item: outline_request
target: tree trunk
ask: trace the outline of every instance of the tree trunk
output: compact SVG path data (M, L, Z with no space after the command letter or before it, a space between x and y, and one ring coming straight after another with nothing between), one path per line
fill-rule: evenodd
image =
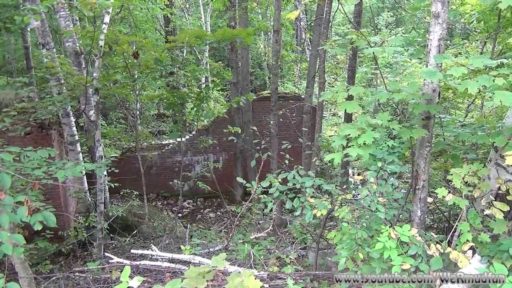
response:
M202 24L204 31L210 34L211 32L211 22L212 4L211 0L203 0L199 0L201 16ZM207 41L203 52L202 65L204 70L204 74L201 85L203 88L211 86L210 79L210 72L209 55L210 47ZM205 10L203 1L207 1L208 3Z
M244 164L246 171L247 181L254 181L256 178L256 167L251 163L255 158L255 152L253 140L254 140L252 128L252 102L247 99L251 92L250 79L250 52L249 45L241 40L239 42L239 87L239 96L243 97L242 112L243 150L244 158ZM239 10L238 28L243 29L247 29L249 24L248 5L248 0L238 0Z
M319 51L318 76L318 88L316 116L315 125L315 130L313 146L313 155L312 166L311 170L315 172L317 164L320 160L320 144L323 127L324 102L321 98L323 92L325 92L326 86L326 60L327 52L325 47L321 47ZM333 0L326 0L326 5L322 30L321 41L321 46L325 45L328 39L329 35L331 20L331 15Z
M33 273L27 260L23 255L14 255L10 257L13 264L18 275L18 279L19 283L22 288L35 288L37 287L35 281Z
M45 14L42 12L37 15L38 20L32 19L32 25L35 29L37 36L39 45L45 62L50 62L54 70L48 72L51 74L50 81L51 92L55 96L62 96L66 94L66 89L64 85L64 81L58 60L53 40ZM80 165L83 164L83 160L79 138L75 123L75 120L70 106L66 106L62 110L59 115L62 131L64 138L64 143L67 159ZM82 213L87 213L91 199L89 194L87 181L84 173L83 176L70 178L66 181L68 197L73 200L67 208L67 212L73 216L75 212ZM41 5L39 0L25 0L25 4L30 6L36 11L40 10ZM79 195L85 195L85 199Z
M274 0L274 10L272 42L272 54L271 77L271 138L271 168L272 172L276 172L278 169L279 146L278 131L278 98L280 74L280 61L282 42L281 17L282 9L282 4L281 0ZM284 200L278 200L274 207L274 217L273 222L275 230L278 231L282 229L286 226L286 219L283 218Z
M299 10L299 14L295 20L295 33L296 45L301 52L305 54L308 60L310 55L311 49L311 44L308 37L306 32L307 22L305 11L305 8L301 0L295 0L295 9Z
M92 85L86 83L84 93L80 96L80 101L84 115L86 135L90 144L89 151L92 162L98 164L104 163L104 150L101 136L101 132L99 102L99 79L101 64L101 60L105 43L105 39L109 24L112 11L112 2L109 6L103 13L103 20L98 42L98 50L94 56L94 60L92 80ZM55 9L59 25L64 34L63 38L64 48L74 67L77 72L85 78L87 73L83 50L81 48L77 37L74 31L73 20L68 8L67 3L63 0L58 0L55 5ZM99 257L103 256L104 215L105 207L108 206L109 201L106 169L98 169L95 176L96 188L97 239L97 252Z
M5 51L5 62L9 68L10 72L10 77L15 78L17 78L16 60L15 45L15 40L13 36L13 34L5 32L4 33L4 39L6 39L7 50L6 48Z
M32 49L30 33L30 29L28 25L21 30L22 42L26 69L29 79L29 84L32 89L30 96L34 101L38 101L39 99L37 88L36 78L34 66L33 62Z
M176 23L175 25L174 18L175 18L174 9L175 7L174 0L168 0L166 4L165 5L167 9L167 10L163 17L164 25L164 34L166 38L165 41L168 45L170 43L169 40L170 37L175 37L177 34Z
M89 123L88 138L92 140L90 152L93 163L101 164L105 161L104 148L101 133L101 117L99 88L99 80L106 35L110 23L113 1L110 1L109 7L103 11L103 21L98 42L98 50L94 57L94 63L92 79L92 84L93 88L89 90L93 93L90 95L92 107L86 106L86 114L90 116ZM109 196L107 176L107 171L105 167L96 170L96 192L97 240L97 254L99 257L103 256L103 250L105 227L105 211L109 205Z
M242 201L243 191L243 185L236 179L243 178L242 155L242 140L241 133L235 133L234 169L233 192L233 201L238 202ZM240 86L239 76L240 64L238 55L239 51L236 41L232 41L229 45L228 58L228 64L231 70L232 78L230 85L230 100L232 104L234 103L235 98L239 96L239 84ZM230 0L229 9L229 17L228 28L235 30L237 27L237 0ZM242 129L241 125L242 125L241 117L242 113L241 108L239 105L232 105L231 112L231 117L233 121L233 126Z
M426 130L426 135L417 140L415 152L414 169L412 172L412 179L413 183L412 190L414 192L413 207L411 218L413 227L419 230L425 229L428 206L427 200L429 189L428 184L430 168L429 162L431 154L433 138L434 116L429 110L422 113L422 123L421 127ZM432 0L432 6L431 13L432 17L429 29L426 68L441 70L441 65L436 63L435 57L444 51L444 45L443 41L447 34L448 10L448 0ZM425 80L423 86L424 103L429 106L436 104L439 98L440 92L440 86L438 81Z
M312 115L313 97L319 54L319 48L325 10L326 0L319 0L317 4L313 29L313 36L311 46L311 51L309 59L306 81L306 86L304 98L303 126L302 149L302 166L307 171L311 170L312 158L312 145L313 139L312 131Z
M280 74L280 62L282 41L281 24L281 17L282 5L281 0L274 0L274 15L273 24L272 47L271 85L271 140L271 168L273 172L277 171L278 167L279 146L278 133L278 98Z
M506 151L504 146L501 147L493 145L487 161L487 166L489 173L486 180L489 184L489 190L478 198L474 205L481 213L493 201L500 190L502 183L512 183L512 171L506 163L505 156ZM508 128L512 126L512 109L509 109L502 123L504 129Z
M347 78L346 80L347 88L349 91L351 87L355 86L357 73L358 51L358 46L352 43L349 54L348 58L347 71ZM354 6L353 17L352 24L353 22L353 29L360 32L362 24L363 0L359 0ZM349 175L349 170L350 162L344 158L341 164L341 168L342 178L347 182ZM344 123L353 123L353 114L346 111L344 113ZM354 96L349 93L346 98L346 101L354 101Z

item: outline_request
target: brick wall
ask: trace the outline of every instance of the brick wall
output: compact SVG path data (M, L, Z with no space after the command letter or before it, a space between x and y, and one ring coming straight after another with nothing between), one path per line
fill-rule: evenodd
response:
M59 184L56 179L53 184L46 184L43 186L44 198L54 207L58 226L64 230L70 227L73 221L73 217L70 203L73 203L73 199L67 196L63 184ZM0 139L4 140L6 146L14 146L26 148L28 147L39 148L53 148L51 132L47 129L37 126L33 126L22 134L0 133Z
M169 195L178 195L182 190L185 197L195 197L205 193L209 194L221 192L228 196L232 190L234 175L233 167L234 153L234 142L228 138L233 136L227 130L232 121L228 116L216 118L208 127L198 130L186 140L172 143L151 145L144 148L142 152L142 159L146 180L148 193L165 193ZM289 95L281 95L279 99L279 137L280 148L286 143L287 148L279 150L289 155L289 159L282 154L279 159L282 168L291 168L301 164L301 147L303 99L299 96ZM133 151L124 153L112 163L112 171L108 173L111 180L117 186L110 190L112 194L118 193L125 188L142 192L140 172L136 155ZM270 141L270 113L271 109L269 96L262 96L253 100L253 125L256 129L255 137L257 150L261 155L269 151ZM22 147L53 147L51 132L37 127L33 127L23 135L16 135L0 134L0 139L4 139L7 145ZM55 207L59 226L64 230L72 224L71 218L75 215L70 215L66 204L71 200L65 193L62 185L46 185L45 190L45 198ZM269 170L270 162L266 159L262 166L260 178L264 178ZM209 192L199 187L198 180L211 188ZM257 161L256 166L260 167L261 161ZM212 145L205 145L208 141Z
M232 122L228 115L215 120L206 128L198 130L186 140L172 143L151 145L143 149L141 154L143 166L145 171L147 193L165 193L169 195L179 195L181 191L185 197L195 197L205 193L208 194L221 192L229 196L233 186L234 176L234 142L229 138L233 135L226 130ZM280 147L287 143L286 148L280 151L287 154L289 158L281 155L279 159L282 168L290 168L301 163L301 147L303 99L299 96L281 95L279 99L279 122L278 126ZM124 188L142 192L142 184L137 156L135 152L128 152L120 156L112 165L117 171L109 173L112 182L118 184L117 188L112 189L112 193L117 193ZM269 151L270 143L270 114L271 108L269 96L262 96L253 100L253 125L256 130L254 137L259 154L262 155ZM264 178L269 171L270 161L266 159L261 169L260 178ZM198 182L206 184L211 189L203 189ZM262 161L257 161L256 166L258 170ZM208 141L213 144L205 146Z

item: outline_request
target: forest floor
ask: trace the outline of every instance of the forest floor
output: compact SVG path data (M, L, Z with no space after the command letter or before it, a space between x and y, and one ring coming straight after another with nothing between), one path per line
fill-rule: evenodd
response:
M178 241L174 241L172 245L167 245L174 235L165 235L157 237L147 237L134 232L128 237L111 236L110 240L105 247L105 252L127 261L166 261L187 266L192 263L132 254L131 249L150 250L152 246L164 252L186 255L195 255L208 259L223 252L227 254L229 263L239 267L270 272L298 272L311 270L307 266L307 253L304 246L290 241L293 237L287 232L277 235L271 231L271 216L253 216L241 206L230 206L220 199L201 199L180 202L175 199L151 199L151 204L163 211L174 215L183 223L185 238L177 237ZM121 273L126 264L120 263L112 263L107 256L101 262L94 258L92 245L86 249L73 248L66 252L40 262L36 271L39 287L113 287L118 284ZM141 287L152 287L183 276L183 270L149 265L131 265L131 277L138 276L145 277ZM229 273L217 271L207 287L224 287ZM286 286L281 279L278 285L273 287Z

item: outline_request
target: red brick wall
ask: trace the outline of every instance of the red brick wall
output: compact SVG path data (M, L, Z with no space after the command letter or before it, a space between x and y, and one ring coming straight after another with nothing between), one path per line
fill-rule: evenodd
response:
M234 142L228 139L233 135L226 131L232 122L226 115L215 120L206 128L199 130L185 141L171 144L159 144L146 147L142 152L143 166L145 170L146 186L148 193L165 193L171 195L179 195L180 189L171 183L176 180L186 182L195 178L209 186L214 191L206 191L197 185L193 185L184 191L184 196L193 197L202 193L210 193L221 192L228 196L232 190L234 178ZM293 166L301 164L301 146L303 102L301 96L281 96L279 104L279 132L280 148L287 141L291 146L282 151L289 155L293 159L286 164L284 154L279 159L283 168L293 168ZM112 165L117 171L109 173L112 182L119 184L116 188L112 189L112 193L117 193L124 188L141 192L142 187L137 155L133 152L122 154ZM254 138L259 141L255 144L261 155L268 151L270 144L270 97L262 96L253 100L253 125L257 131ZM269 160L265 160L262 167L260 178L264 178L269 170ZM200 145L202 139L208 138L214 142L211 146L205 148ZM221 167L211 169L211 163L215 163ZM257 168L260 168L261 161L257 161ZM196 176L190 176L193 172ZM188 184L194 184L193 180Z
M206 193L214 193L219 191L227 195L231 192L234 179L233 165L234 153L234 142L228 138L232 135L226 131L232 122L226 115L215 120L206 128L198 130L195 134L186 140L178 143L154 145L144 148L142 157L146 180L148 193L159 193L164 192L170 195L178 195L179 191L171 183L175 180L186 182L193 178L197 178L214 190ZM300 96L281 96L279 100L279 132L280 148L286 141L290 144L289 148L280 151L286 153L292 160L285 164L285 158L282 154L279 159L282 168L291 168L301 164L301 157L302 113L304 105ZM140 173L137 158L135 152L126 152L112 162L114 171L108 172L112 182L118 185L110 191L114 194L118 193L123 189L129 189L142 192ZM257 97L253 102L253 125L257 130L254 139L260 141L255 144L261 154L267 152L270 145L270 96ZM34 127L23 135L14 135L0 134L0 139L4 139L7 145L23 147L53 147L51 135L49 131ZM61 185L47 185L45 189L45 198L55 207L59 226L64 230L71 225L71 218L75 215L69 215L66 205L70 200ZM189 198L206 192L194 185L185 192ZM260 178L264 178L269 170L269 160L265 160L261 171ZM214 143L207 147L201 145L202 139L211 139ZM188 174L201 169L205 170L193 177ZM209 167L212 162L220 166L210 171ZM256 165L260 167L261 162L259 160Z
M64 229L70 227L73 221L73 216L69 210L69 203L74 202L71 198L67 196L63 185L59 184L56 179L54 184L45 184L43 187L44 193L44 197L48 203L51 203L55 210L58 226ZM49 130L34 126L29 129L29 130L22 134L0 133L0 139L4 139L6 146L14 146L26 148L28 147L39 148L53 148L51 132Z

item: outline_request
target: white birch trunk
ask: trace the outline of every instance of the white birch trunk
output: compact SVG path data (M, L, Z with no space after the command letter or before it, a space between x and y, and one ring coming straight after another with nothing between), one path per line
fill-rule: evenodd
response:
M200 7L201 17L203 28L209 35L211 32L211 22L212 4L211 0L199 0ZM203 53L202 62L203 69L205 70L205 74L202 81L201 86L204 88L210 86L210 75L209 52L210 48L208 42L207 42ZM208 2L205 10L205 8L204 1Z
M52 64L54 71L50 78L50 87L54 96L61 96L66 94L66 89L64 85L64 81L58 60L52 36L44 12L39 12L37 21L33 17L31 26L35 27L39 45L43 55L44 61ZM78 164L83 164L83 158L79 138L77 131L73 114L69 105L62 109L59 116L64 137L64 143L67 159ZM67 212L74 216L75 212L84 213L88 210L88 205L91 201L88 189L87 181L84 172L83 176L71 178L67 182L67 192L71 203L68 203ZM32 6L33 9L38 10L42 8L39 0L26 0L25 4ZM85 194L85 198L80 196Z
M504 154L509 151L504 151L504 147L499 147L494 144L487 160L488 175L486 180L489 186L489 190L478 198L474 206L480 211L485 210L489 204L495 199L497 194L500 190L500 187L504 185L510 185L512 182L512 167L506 164L505 156ZM512 109L509 109L502 123L504 129L512 126Z
M413 190L414 194L412 214L411 216L413 227L419 230L423 230L426 224L426 219L428 208L429 177L430 171L430 160L433 138L434 116L431 112L427 111L422 114L422 128L426 130L426 135L418 139L416 144L413 177ZM444 52L444 40L447 34L448 18L448 0L432 0L431 19L428 38L427 59L426 67L432 69L441 70L441 65L435 62L435 57ZM425 80L423 86L424 103L427 105L432 105L436 104L439 98L440 90L440 86L438 81Z
M91 156L94 163L103 163L105 159L103 143L102 143L100 118L101 118L99 103L99 79L106 36L111 18L113 1L110 1L109 8L105 9L103 13L103 21L99 36L98 47L98 51L94 57L94 63L92 79L92 84L93 88L89 97L92 103L86 105L86 115L90 115L89 123L90 133L93 139L91 152ZM96 202L97 224L97 255L103 256L104 250L104 243L105 209L108 208L109 198L107 175L106 169L98 169L96 173Z

